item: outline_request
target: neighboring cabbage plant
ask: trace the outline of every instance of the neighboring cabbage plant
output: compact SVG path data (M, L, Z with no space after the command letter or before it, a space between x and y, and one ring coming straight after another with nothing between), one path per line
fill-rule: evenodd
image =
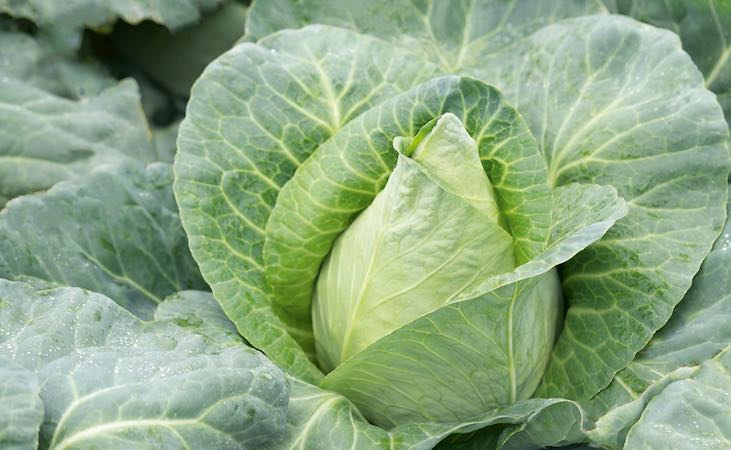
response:
M370 2L366 8L349 1L308 0L301 2L256 2L248 15L248 39L214 61L195 84L178 140L175 192L193 255L218 301L244 338L290 374L293 392L290 401L291 445L322 439L331 421L347 423L348 432L328 434L333 447L371 444L431 447L450 433L468 433L487 426L485 434L465 435L487 446L556 445L590 440L587 428L607 410L592 402L670 318L723 226L729 169L728 130L721 108L675 35L608 12L599 1ZM621 440L637 417L629 413L597 441ZM560 418L560 426L550 427L547 417Z

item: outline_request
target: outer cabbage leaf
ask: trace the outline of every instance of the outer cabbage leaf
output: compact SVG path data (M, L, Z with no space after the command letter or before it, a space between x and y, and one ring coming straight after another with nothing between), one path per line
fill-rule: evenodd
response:
M40 427L43 420L43 405L39 397L40 388L35 374L19 366L4 356L0 356L0 403L4 406L0 411L0 447L9 450L30 450L38 448L38 436Z
M131 81L124 81L94 97L76 101L61 98L32 86L28 83L0 75L0 121L3 125L0 135L0 207L16 196L45 190L60 181L87 173L95 167L125 159L131 159L148 162L157 160L139 101L139 94L136 84Z
M725 229L704 262L690 289L675 311L672 318L626 368L617 374L610 385L596 396L588 405L589 416L599 420L589 433L595 443L614 449L622 448L628 432L638 419L649 402L655 402L655 409L661 404L652 399L659 395L669 398L662 392L679 381L697 377L696 372L711 373L716 370L712 367L725 364L721 354L727 351L731 342L731 332L726 325L731 318L731 254L728 250L731 246L731 221L727 221ZM679 411L677 417L690 422L696 419ZM717 388L731 392L731 387L719 382ZM691 380L687 384L694 385L695 381Z
M236 329L235 325L227 318L210 292L189 290L178 292L168 297L159 305L154 314L154 319L158 321L170 321L183 328L204 336L207 340L215 342L221 346L238 345L244 342Z
M632 427L627 436L625 448L632 449L654 449L660 447L688 450L706 447L716 449L731 448L731 351L727 350L711 360L704 362L693 376L685 380L673 382L649 402L638 422Z
M45 417L40 436L41 447L54 449L140 446L201 448L211 446L218 448L258 447L282 435L286 414L287 388L281 372L258 352L243 346L223 348L170 322L143 323L103 296L74 288L34 291L29 285L4 281L0 282L0 294L5 304L0 310L0 355L7 357L36 374L42 387L40 396L45 408Z
M356 0L303 0L296 2L284 0L255 1L250 9L246 26L247 40L255 40L283 28L297 28L311 24L327 24L351 29L385 39L416 52L439 65L446 74L462 73L466 67L474 66L483 55L495 52L510 46L517 40L546 25L566 18L607 12L601 0L569 0L557 2L550 0L456 0L448 2L429 0L417 2L406 0L376 0L364 5Z
M570 443L583 440L581 432L582 412L577 403L558 399L535 399L520 401L508 406L493 409L464 422L454 423L421 423L399 426L388 431L370 424L363 419L359 411L344 397L338 394L318 388L295 379L290 379L291 390L288 420L288 434L285 441L276 447L289 449L302 448L402 449L423 450L434 448L441 442L444 448L458 448L455 443L461 441L461 434L480 432L479 449L537 449L564 442L563 438L555 439L562 432L558 430L547 431L533 428L533 423L545 423L549 417L559 417L565 421L560 430L570 429L575 430L564 436ZM505 424L521 424L521 429L530 430L525 434L512 434L504 432Z
M547 448L555 448L579 450L574 444L578 442L585 442L584 428L582 411L575 402L551 400L546 407L537 408L534 413L514 425L509 423L498 427L489 427L465 434L453 434L441 442L436 448L454 450L537 450ZM524 403L528 403L534 400L529 400ZM569 444L571 447L562 447Z
M101 66L86 61L82 62L70 57L64 56L52 51L32 37L24 33L11 31L0 31L0 77L12 78L61 97L78 98L99 94L116 83L105 71Z
M49 36L57 47L63 50L77 48L81 42L81 34L84 27L95 28L110 24L119 18L131 23L138 23L144 20L150 20L164 25L171 29L176 29L184 25L198 21L202 12L214 8L222 0L160 0L152 2L144 0L115 1L109 0L76 0L72 2L58 2L54 0L27 0L19 2L14 0L0 0L0 13L6 13L11 16L31 20Z
M85 177L60 183L46 193L18 198L10 202L0 215L0 277L15 279L30 277L94 290L108 295L121 305L143 318L150 318L156 305L167 295L183 289L205 287L195 263L190 255L171 189L172 171L169 164L156 163L145 168L140 164L131 162L109 167L102 167Z
M656 2L651 2L632 0L613 0L609 3L613 11L630 16L647 23L672 30L680 36L683 46L706 77L706 87L716 93L725 113L727 121L731 124L731 4L722 0L679 0Z
M103 92L118 83L103 66L87 56L82 61L74 55L63 54L53 50L46 41L16 30L0 21L0 36L0 77L5 81L13 80L12 88L27 91L24 95L5 98L7 110L4 116L12 123L34 131L42 126L45 132L35 135L30 131L19 139L14 133L5 138L0 147L0 162L6 165L5 170L0 170L0 206L15 195L35 192L50 187L56 182L86 173L96 166L127 156L146 161L172 161L176 150L177 126L148 130L146 122L139 113L141 92L143 106L149 117L155 119L162 109L157 103L170 104L160 91L135 72L141 91L131 90L125 95L113 95ZM29 110L18 125L17 120L10 120L17 107ZM71 117L86 122L82 125L55 116L65 109ZM142 137L149 141L152 131L152 144L141 139L128 145L124 138L126 133L133 137ZM29 103L35 101L45 103L44 108L31 109ZM78 102L70 102L63 99L86 99Z

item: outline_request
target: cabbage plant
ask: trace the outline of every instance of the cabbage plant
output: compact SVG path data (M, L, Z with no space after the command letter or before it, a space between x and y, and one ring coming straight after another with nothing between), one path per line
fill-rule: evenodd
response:
M588 416L580 406L603 392L670 317L724 224L728 171L728 129L721 109L675 34L607 13L599 2L375 2L364 8L347 1L259 2L249 11L246 40L210 64L194 87L178 142L175 190L192 251L218 301L244 337L294 377L342 396L368 421L398 436L426 439L408 427L417 424L467 432L531 398L565 398L579 403L559 404L573 411L573 423L582 431Z
M379 449L477 448L498 450L550 448L659 449L731 448L731 246L729 216L731 49L731 6L720 0L635 1L631 0L256 0L0 1L0 404L0 448Z

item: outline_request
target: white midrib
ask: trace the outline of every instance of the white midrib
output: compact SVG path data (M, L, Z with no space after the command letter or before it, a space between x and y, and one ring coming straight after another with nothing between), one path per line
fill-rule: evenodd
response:
M318 406L315 412L310 417L306 425L302 430L289 448L291 450L296 448L304 449L307 442L307 436L312 426L318 422L319 418L329 410L330 406L337 402L340 398L334 397L327 400Z
M332 128L334 131L339 129L342 125L342 114L340 110L339 96L336 95L329 76L325 72L319 61L309 47L305 46L307 52L311 59L311 63L319 74L321 87L323 88L330 110L332 122Z
M517 378L515 366L513 342L513 322L514 306L517 300L518 289L516 288L514 291L508 311L507 320L507 344L509 380L510 388L510 402L513 403L517 401Z
M110 277L117 281L124 283L140 292L141 294L157 304L161 303L163 300L151 292L125 274L123 275L119 275L108 268L99 260L94 256L83 249L77 244L77 247L82 255L95 264L96 264L99 269Z
M193 419L165 420L153 419L144 419L142 420L132 420L113 422L95 426L74 434L64 439L52 448L55 450L61 450L69 448L74 444L80 441L94 437L96 435L109 433L130 428L145 427L151 427L155 426L169 428L177 426L192 425L201 425L200 421Z
M97 397L120 388L119 386L115 385L104 388L83 396L79 397L75 383L71 383L70 385L73 390L73 392L75 399L62 415L56 425L55 429L63 429L66 421L79 406L84 404L87 402L92 400ZM51 447L55 447L53 438L51 442ZM76 336L74 340L77 340Z

